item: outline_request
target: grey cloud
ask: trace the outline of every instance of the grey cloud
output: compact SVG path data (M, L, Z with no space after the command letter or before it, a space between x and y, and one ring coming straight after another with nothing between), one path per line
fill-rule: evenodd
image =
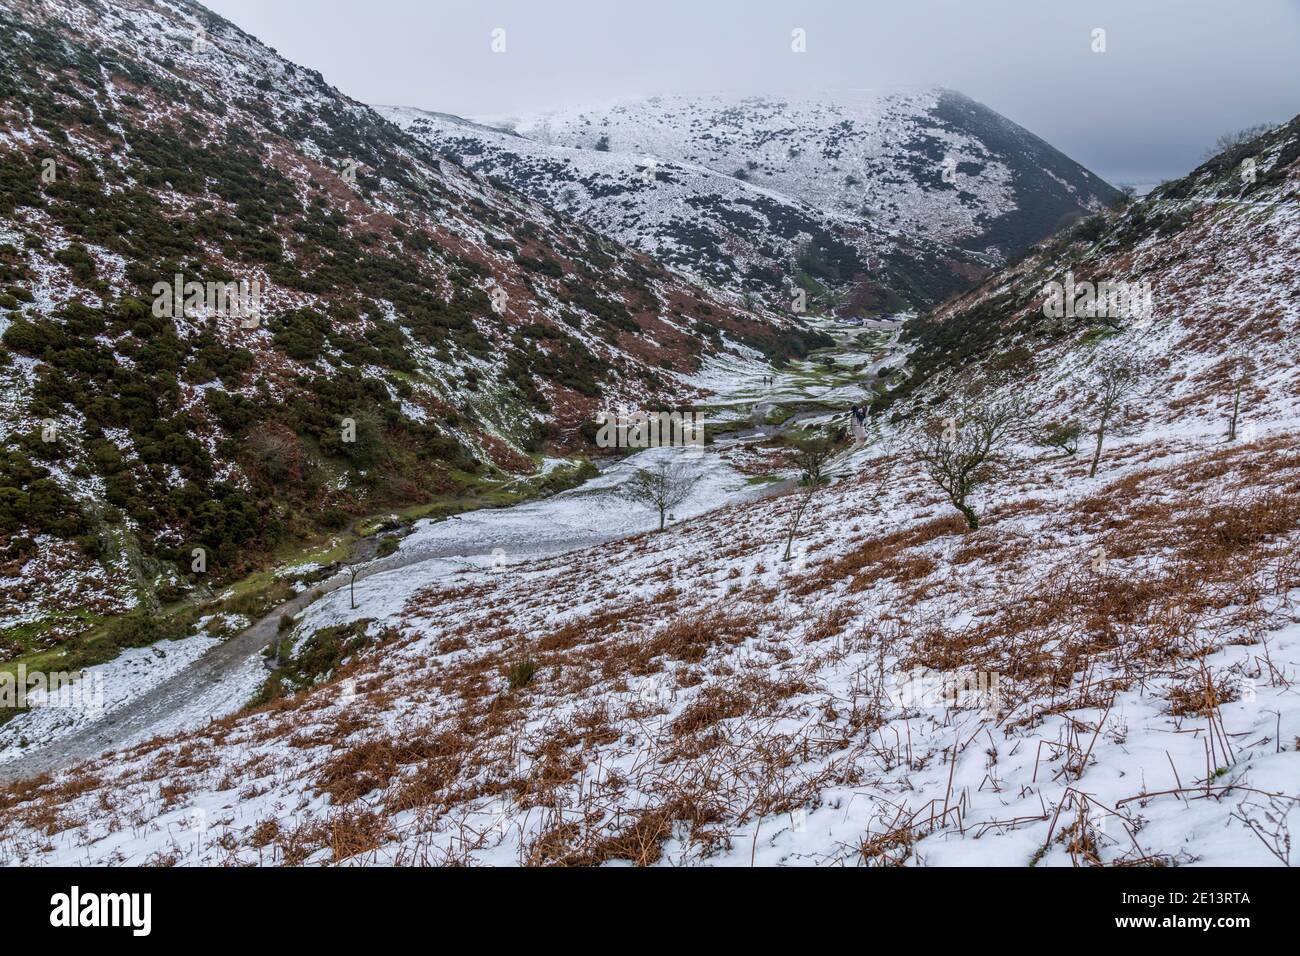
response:
M1094 0L897 0L889 3L846 0L657 0L645 3L610 0L364 0L209 0L210 7L361 101L406 105L465 115L506 114L652 93L716 91L783 93L910 84L938 84L962 91L1017 121L1111 181L1152 181L1187 172L1219 133L1255 124L1282 122L1300 111L1300 4L1293 0ZM806 30L807 54L791 53L791 30ZM507 53L491 52L491 30L505 29ZM1093 53L1092 30L1106 30L1106 52Z

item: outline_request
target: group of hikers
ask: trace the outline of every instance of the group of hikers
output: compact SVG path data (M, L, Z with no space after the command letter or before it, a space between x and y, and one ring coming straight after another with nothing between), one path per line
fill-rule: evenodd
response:
M866 423L869 413L867 402L861 402L850 407L850 424L853 435L857 444L864 444L867 440ZM774 382L774 376L764 374L763 379L764 386L771 386Z

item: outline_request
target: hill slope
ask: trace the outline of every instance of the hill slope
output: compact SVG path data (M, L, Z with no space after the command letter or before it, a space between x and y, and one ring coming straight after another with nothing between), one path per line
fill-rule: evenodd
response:
M1151 416L1172 431L1196 424L1207 429L1225 414L1235 368L1247 360L1251 368L1241 411L1246 419L1285 415L1300 389L1300 356L1294 331L1300 309L1300 276L1293 256L1300 242L1300 211L1297 164L1300 159L1300 122L1294 120L1204 163L1185 178L1163 184L1119 215L1094 216L1028 252L1016 264L912 323L903 331L913 375L877 404L887 408L964 365L1013 371L1017 388L1052 402L1061 415L1086 411L1087 390L1056 392L1073 373L1084 374L1101 357L1136 351L1151 356L1162 384L1148 404ZM1106 282L1141 294L1150 307L1124 317L1104 308L1089 316L1084 302ZM1054 291L1072 283L1080 307L1073 316L1053 316L1047 307Z
M256 569L278 547L386 508L417 507L536 472L542 451L574 455L588 450L583 428L601 402L667 403L691 394L683 383L707 354L726 349L777 361L806 349L810 337L790 322L719 303L656 264L548 210L439 160L426 146L202 7L185 1L4 0L0 8L0 553L1 657L47 645L109 614L139 606L150 609Z

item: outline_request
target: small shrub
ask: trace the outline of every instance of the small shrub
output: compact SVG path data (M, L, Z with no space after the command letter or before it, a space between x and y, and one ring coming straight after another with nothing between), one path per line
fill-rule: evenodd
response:
M511 690L517 690L527 686L532 682L537 670L537 663L529 656L511 666L508 673L509 686Z

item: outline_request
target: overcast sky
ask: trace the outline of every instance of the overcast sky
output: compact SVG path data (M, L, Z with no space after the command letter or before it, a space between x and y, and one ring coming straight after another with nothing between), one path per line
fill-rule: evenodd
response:
M208 0L207 5L298 63L317 69L341 91L363 102L414 106L462 115L498 115L668 92L810 93L826 89L935 84L961 91L1018 122L1113 183L1157 181L1187 172L1217 135L1232 129L1287 120L1300 111L1300 0L748 0ZM791 52L791 31L806 31L806 54ZM492 52L492 31L505 30L505 53ZM1096 29L1105 29L1105 52L1093 52Z

